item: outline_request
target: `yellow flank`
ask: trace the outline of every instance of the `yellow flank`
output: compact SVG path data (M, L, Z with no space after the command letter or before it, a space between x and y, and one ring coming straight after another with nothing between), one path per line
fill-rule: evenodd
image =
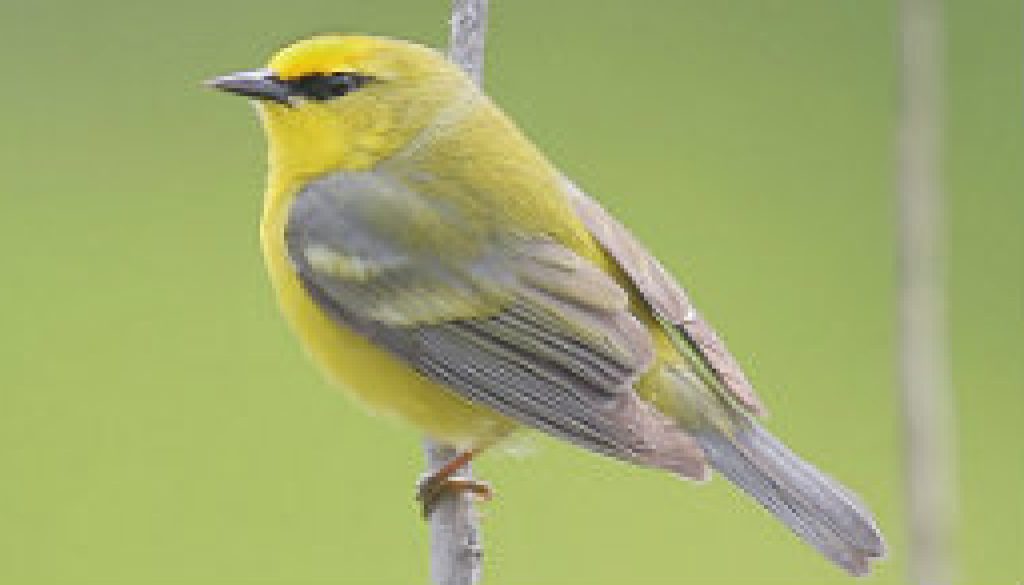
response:
M624 274L591 237L564 197L561 175L504 114L451 65L431 50L404 42L365 37L318 37L284 49L267 66L281 78L292 79L314 74L357 71L399 83L413 79L406 91L375 94L373 85L328 103L304 102L297 108L263 101L258 104L270 144L269 179L261 227L262 247L281 309L309 353L330 378L374 410L397 415L432 436L462 446L490 444L513 430L518 425L486 408L474 405L423 377L375 345L331 320L305 292L288 259L283 235L289 208L304 183L331 172L365 170L378 165L416 164L439 172L423 187L448 200L470 216L467 227L490 222L495 212L527 233L548 234L610 274L630 293L633 311L647 324L659 355L656 364L635 386L639 394L661 407L664 397L659 395L663 366L682 360L674 344ZM336 265L334 270L359 270L358 266ZM334 262L313 252L312 261Z

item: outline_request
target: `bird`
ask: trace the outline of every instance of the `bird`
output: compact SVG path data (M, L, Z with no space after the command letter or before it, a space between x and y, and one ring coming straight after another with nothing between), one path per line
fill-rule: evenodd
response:
M460 481L453 472L470 459L523 429L533 429L601 455L701 482L716 470L833 563L853 575L864 575L886 551L875 517L851 491L795 454L758 422L765 409L735 357L691 301L685 289L624 225L559 171L502 110L441 52L413 42L383 36L326 34L299 41L276 52L264 67L212 78L208 87L248 98L256 108L268 143L268 173L260 226L261 247L278 306L307 353L329 379L372 410L394 416L461 452L454 463L424 481L427 500ZM488 490L463 483L461 487L484 494Z

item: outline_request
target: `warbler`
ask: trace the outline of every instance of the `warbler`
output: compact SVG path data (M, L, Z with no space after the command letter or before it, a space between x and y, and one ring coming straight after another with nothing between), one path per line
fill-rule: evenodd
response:
M871 514L848 490L794 454L754 420L764 409L736 360L670 274L623 226L561 174L492 101L457 67L435 50L403 40L366 36L324 35L301 41L276 53L266 67L211 79L211 87L253 99L269 144L269 173L260 227L262 250L280 309L310 355L330 379L375 410L397 415L432 437L463 450L459 464L523 427L539 430L599 454L696 480L707 479L711 467L752 497L827 558L852 574L866 574L871 560L884 554L883 538ZM450 469L432 479L435 487L450 479Z

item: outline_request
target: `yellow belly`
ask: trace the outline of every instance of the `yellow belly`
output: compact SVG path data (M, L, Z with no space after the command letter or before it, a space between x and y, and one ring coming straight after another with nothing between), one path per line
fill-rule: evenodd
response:
M462 448L487 446L511 432L518 425L489 409L469 402L454 393L422 376L363 337L331 320L304 290L286 255L284 234L287 212L284 205L273 205L285 199L268 197L269 206L265 209L261 230L262 247L270 278L282 312L309 355L331 381L354 396L373 411L394 416L411 424L429 436Z

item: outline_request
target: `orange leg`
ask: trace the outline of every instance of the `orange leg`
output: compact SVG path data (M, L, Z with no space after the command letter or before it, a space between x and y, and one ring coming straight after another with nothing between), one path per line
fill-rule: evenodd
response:
M489 484L485 482L457 476L457 472L466 465L479 453L481 449L471 449L458 455L435 472L422 478L418 481L416 498L421 504L424 518L428 518L441 498L450 493L469 493L484 501L492 499L493 492Z

